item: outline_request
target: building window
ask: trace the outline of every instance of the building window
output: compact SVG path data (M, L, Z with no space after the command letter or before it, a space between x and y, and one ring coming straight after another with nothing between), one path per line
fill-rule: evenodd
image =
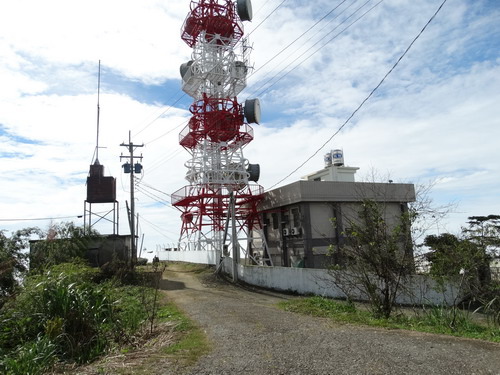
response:
M272 225L273 229L277 229L279 228L278 215L277 213L272 213Z
M292 208L291 213L292 213L293 221L293 227L300 227L301 223L300 222L300 213L299 208Z

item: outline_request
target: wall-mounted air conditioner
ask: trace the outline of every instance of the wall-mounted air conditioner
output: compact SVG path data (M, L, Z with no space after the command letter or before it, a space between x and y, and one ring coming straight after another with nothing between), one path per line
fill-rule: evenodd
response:
M300 235L301 233L301 228L299 227L294 227L292 228L291 229L291 235Z
M285 227L282 231L283 236L289 236L290 234L290 229L286 228Z

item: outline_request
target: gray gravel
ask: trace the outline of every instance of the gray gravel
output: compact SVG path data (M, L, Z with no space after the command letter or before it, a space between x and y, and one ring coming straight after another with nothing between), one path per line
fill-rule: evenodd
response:
M184 372L188 374L488 374L500 374L500 345L481 341L406 331L380 329L337 324L324 319L304 316L279 310L275 305L281 300L294 297L274 293L257 291L224 283L203 283L192 273L169 271L163 286L168 296L204 329L213 345L213 350ZM179 372L173 369L165 369L165 375Z

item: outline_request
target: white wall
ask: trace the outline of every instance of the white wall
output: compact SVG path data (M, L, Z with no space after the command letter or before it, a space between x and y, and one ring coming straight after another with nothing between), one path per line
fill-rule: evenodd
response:
M215 251L205 250L203 251L160 251L158 255L160 260L171 261L177 261L193 263L200 264L205 264L216 265L216 255Z
M334 298L345 298L345 295L333 282L332 276L324 269L295 268L281 267L249 266L238 265L238 279L252 285L265 288L296 293L303 295L311 294ZM452 305L459 291L457 287L451 284L441 287L429 277L421 275L414 275L404 286L401 293L397 298L397 303L405 304L428 305ZM233 269L232 259L227 257L224 260L223 269L227 274L232 275ZM366 298L358 293L357 298L360 300L366 300Z

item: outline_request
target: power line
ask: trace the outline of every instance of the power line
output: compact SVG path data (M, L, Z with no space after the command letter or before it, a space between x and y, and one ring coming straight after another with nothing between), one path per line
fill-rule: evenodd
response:
M181 127L182 126L187 124L187 121L183 121L183 122L159 136L151 140L152 141L145 142L146 145L148 145L152 143L169 134L175 130Z
M158 197L153 194L148 192L141 187L140 186L136 186L137 190L151 199L156 202L161 204L165 206L169 206L169 204L164 200Z
M311 26L299 36L294 40L282 49L276 54L257 69L250 74L248 78L252 77L254 75L261 70L295 43L311 30L332 13L340 6L348 0L342 0L338 5L333 8L326 14ZM327 23L329 23L337 18L350 7L355 3L353 3L350 5L334 18Z
M333 135L326 140L316 151L294 170L282 179L266 190L270 190L291 176L301 168L315 156L338 134L355 115L371 97L378 89L406 55L414 44L434 19L448 0L444 0L432 16L417 35L412 41L395 63L389 70L375 87L369 94L361 103L344 122L333 134Z
M164 157L157 159L157 160L152 166L148 168L148 174L151 175L151 172L155 171L165 163L176 157L184 151L181 147L177 149Z
M143 217L145 216L141 216L141 220L144 221L151 226L153 230L154 230L161 235L169 240L173 241L177 241L172 239L171 237L167 237L163 232L164 231L166 231L177 236L177 233L172 232L164 229L155 224L148 220Z
M147 191L141 186L139 185L135 187L139 190L138 191L142 193L154 201L163 205L169 207L174 210L177 210L169 204L166 200L153 193Z
M141 182L140 185L144 185L144 187L154 190L169 197L170 199L171 195L171 194L166 193L156 188L155 188L148 184L143 182Z
M49 220L62 219L79 218L83 218L83 214L79 214L81 215L64 216L54 217L33 218L18 218L0 219L0 222L7 222L26 221L40 221ZM96 214L102 214L107 212L108 211L103 211Z
M318 52L322 50L324 47L335 39L356 23L381 3L384 0L381 0L373 6L348 25L338 33L328 40L322 45L317 49L311 53L303 60L283 75L269 86L258 93L255 97L258 97L262 95L272 87L282 80L285 77L296 69ZM315 43L296 58L293 60L277 73L263 84L258 87L255 91L259 90L264 87L298 60L317 45L328 36L331 32L324 36ZM334 31L360 11L364 6L368 4L371 0L367 0L364 4L359 7L338 25L331 31Z
M183 99L186 94L184 92L174 103L168 106L167 107L163 112L151 121L146 125L139 131L136 133L134 133L134 136L136 136L141 133L145 130L155 122L159 119L166 113L171 109L175 107L173 106L179 102L179 101ZM172 98L176 96L174 95L173 95Z
M283 0L280 4L265 17L252 31L248 33L246 37L248 38L251 34L261 26L267 19L283 5L287 0Z

